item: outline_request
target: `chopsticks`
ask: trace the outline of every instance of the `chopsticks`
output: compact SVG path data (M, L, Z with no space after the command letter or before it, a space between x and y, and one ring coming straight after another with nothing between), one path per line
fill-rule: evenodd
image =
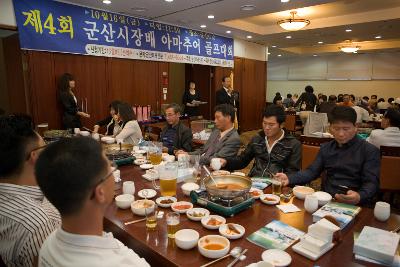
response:
M397 227L393 230L389 232L396 233L400 231L400 226Z
M145 219L147 218L144 218L136 220L133 221L125 222L124 225L128 225L143 221L147 220Z
M227 267L231 267L235 265L235 263L239 260L241 256L245 254L248 250L249 249L246 249L242 251L236 258L236 259L231 262Z

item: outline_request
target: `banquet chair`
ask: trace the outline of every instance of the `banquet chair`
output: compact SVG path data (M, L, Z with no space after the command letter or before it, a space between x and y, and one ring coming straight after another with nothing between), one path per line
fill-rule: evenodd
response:
M384 192L389 194L390 203L393 203L395 193L400 193L400 147L395 147L381 146L380 149L381 157L380 180L380 192L381 190L380 198L382 199Z
M307 168L315 159L319 151L320 147L321 144L333 140L332 138L328 138L324 137L320 138L318 137L311 137L303 135L299 137L302 144L302 158L301 169L303 170Z
M324 113L310 112L304 127L304 135L309 136L317 132L325 132L325 128L326 128L328 124L328 120L327 113Z
M285 130L289 133L293 135L296 135L297 132L301 132L302 130L302 126L300 126L296 125L296 115L294 114L288 114L286 115L285 124Z

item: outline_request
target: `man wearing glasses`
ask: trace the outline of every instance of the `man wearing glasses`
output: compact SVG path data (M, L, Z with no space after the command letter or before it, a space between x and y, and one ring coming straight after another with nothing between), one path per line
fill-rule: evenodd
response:
M100 144L92 138L84 137L77 137L61 140L48 146L39 157L36 167L36 172L38 183L47 198L60 212L62 220L62 225L48 237L41 247L39 258L39 266L140 266L150 266L146 261L113 237L112 233L103 233L103 219L105 211L114 198L114 178L113 173L117 168L107 160Z
M7 266L36 266L40 247L48 235L59 227L61 221L59 213L55 208L44 196L38 185L35 177L34 168L38 157L45 145L44 140L32 129L32 121L30 117L22 115L0 116L0 254L2 259Z
M331 134L332 133L335 140L322 144L319 152L313 163L306 169L291 175L287 175L279 172L276 176L282 180L284 186L302 184L308 183L320 176L323 171L326 176L322 181L322 190L331 194L337 201L354 205L370 203L377 192L379 188L380 158L379 149L356 136L357 132L356 124L357 114L351 107L343 106L337 106L332 111L329 117Z

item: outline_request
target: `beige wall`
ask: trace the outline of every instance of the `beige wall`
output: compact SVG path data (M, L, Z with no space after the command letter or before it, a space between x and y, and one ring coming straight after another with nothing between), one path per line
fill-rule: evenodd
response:
M3 43L1 37L0 40L0 108L6 111L9 111L9 102L7 86L6 79L6 75L4 58Z
M12 0L0 0L0 24L10 26L16 26L16 22L13 5Z
M262 61L266 61L267 46L266 48L266 46L238 39L234 39L234 55L235 57L239 57L253 59Z
M351 81L326 81L267 81L267 101L271 101L275 95L276 92L280 92L284 97L288 93L292 94L297 93L299 94L303 92L306 85L312 85L315 93L322 93L327 95L345 93L353 94L357 96L362 96L366 95L368 96L375 94L386 99L390 97L400 97L400 80L395 80Z

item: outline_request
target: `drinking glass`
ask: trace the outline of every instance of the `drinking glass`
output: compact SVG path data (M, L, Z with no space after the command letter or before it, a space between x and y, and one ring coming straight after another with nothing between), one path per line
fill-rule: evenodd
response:
M374 215L376 219L383 222L389 219L390 215L390 204L385 202L376 202L374 210Z
M149 230L153 230L156 228L157 224L157 205L153 206L155 207L147 208L145 208L146 224L146 228Z
M148 154L151 164L156 165L160 164L162 160L162 152L163 144L160 142L152 142L149 147Z
M213 170L217 171L220 170L221 166L221 163L220 158L212 158L211 161L210 167L211 166Z
M161 195L164 196L175 196L176 194L177 179L178 173L178 166L176 162L169 162L159 168L159 175L160 185L158 186L153 178L153 181L152 179L153 186L156 190L160 190Z
M318 208L318 198L316 196L312 195L307 195L305 199L304 206L306 211L310 213L311 213L315 212Z
M133 181L127 181L123 182L123 194L129 194L134 195L135 191L135 185Z
M43 137L44 136L44 132L48 131L48 123L40 123L42 124L38 124L37 127L37 131L39 135Z
M282 183L279 179L275 178L273 178L271 179L272 189L272 194L274 194L278 196L280 196L282 192Z
M180 222L180 214L177 212L168 212L166 216L168 238L175 238L175 234L178 230Z

